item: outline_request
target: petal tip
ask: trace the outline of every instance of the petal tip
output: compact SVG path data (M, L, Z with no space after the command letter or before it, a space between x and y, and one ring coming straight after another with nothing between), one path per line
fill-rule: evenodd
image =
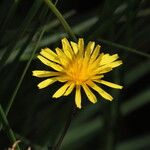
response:
M38 89L40 89L42 88L38 85L37 84Z
M113 97L112 97L107 100L111 101L113 100Z
M93 104L97 103L97 101L96 99L93 103Z
M53 98L57 98L57 96L55 94L51 97Z
M37 76L37 71L32 71L32 76L38 77Z
M41 55L37 55L37 58L40 59L41 57Z
M60 97L62 97L55 94L51 97L54 98L55 98L55 99Z
M32 71L32 76L35 76L35 71Z
M81 109L81 106L77 106L77 108Z
M119 89L123 89L123 85L122 87L121 85Z
M114 98L110 95L104 98L107 100L112 101L113 99Z

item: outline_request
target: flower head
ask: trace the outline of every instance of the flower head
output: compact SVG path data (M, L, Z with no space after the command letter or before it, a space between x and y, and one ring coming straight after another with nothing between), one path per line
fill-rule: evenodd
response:
M75 102L77 107L81 109L81 89L82 87L84 91L89 100L93 103L97 103L97 99L92 90L94 90L104 98L111 101L113 99L112 96L105 91L99 86L98 85L102 84L110 87L118 89L122 89L122 86L103 80L105 73L109 72L114 68L121 65L123 61L119 60L116 60L119 58L117 54L112 55L108 54L100 53L100 45L95 46L95 42L91 42L91 41L86 45L88 46L84 46L84 40L81 38L79 38L78 43L73 42L69 42L66 38L62 38L62 48L56 48L54 53L50 48L45 48L41 50L40 55L37 56L40 61L46 65L50 67L50 71L41 70L37 70L33 71L33 76L40 77L46 77L48 78L38 84L38 88L41 89L46 87L58 81L63 83L65 84L61 87L54 93L53 98L57 98L62 96L66 96L69 95L75 88Z

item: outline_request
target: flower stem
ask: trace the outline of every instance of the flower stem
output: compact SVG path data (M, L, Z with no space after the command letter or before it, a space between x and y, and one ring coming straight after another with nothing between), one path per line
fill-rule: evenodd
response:
M62 15L56 7L51 1L52 0L44 0L45 2L51 10L56 16L61 23L64 28L66 31L75 42L77 39L71 28Z
M53 150L59 150L60 147L67 132L70 126L72 119L76 113L76 110L73 108L69 114L69 115L64 128L61 135L60 134L60 138L59 138L57 143L56 144L52 149Z
M15 143L16 141L16 139L12 129L11 129L8 121L5 114L3 109L1 105L0 106L0 121L2 124L3 128L7 135L10 140L11 144ZM20 150L19 146L17 144L16 150Z
M77 41L77 39L74 33L69 25L63 16L56 7L51 1L52 0L44 0L47 5L56 16L66 31L74 41ZM70 126L72 118L75 114L76 113L75 109L72 109L67 120L64 128L61 135L60 134L60 139L59 137L57 144L51 149L54 150L59 150L60 147L67 132Z

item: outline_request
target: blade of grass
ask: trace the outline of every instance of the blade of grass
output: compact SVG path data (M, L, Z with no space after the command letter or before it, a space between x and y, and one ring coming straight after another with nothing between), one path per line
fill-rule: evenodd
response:
M33 5L30 10L23 22L19 30L16 35L16 39L15 37L14 39L11 43L7 48L3 56L0 61L0 71L1 71L7 60L11 54L13 50L14 51L15 49L17 44L21 37L23 37L23 36L25 33L31 21L40 7L42 2L40 1L35 1L33 4Z
M5 114L3 109L0 103L0 122L2 123L4 131L5 131L11 143L12 144L16 142L16 139L13 131L10 126ZM19 150L20 150L19 146L17 145L16 149Z
M29 44L32 40L33 37L35 33L38 29L35 27L35 28L30 34L25 43L23 43L23 44L19 49L18 53L14 59L13 60L11 64L12 64L12 67L8 70L7 74L11 74L11 76L7 76L6 74L5 81L4 81L5 83L3 87L3 90L6 91L8 87L6 86L10 84L9 83L13 82L14 78L14 76L18 68L19 64L19 60L21 56L22 56ZM29 56L26 61L28 61L28 59L30 56L29 54ZM34 48L34 45L33 46ZM32 50L32 47L31 48Z
M12 105L18 91L22 82L27 71L32 60L32 58L33 58L38 46L41 39L44 33L44 29L45 31L44 27L37 42L34 49L28 62L24 70L20 79L14 92L12 95L11 99L6 109L6 115L7 115L10 109L10 108ZM28 23L30 22L35 14L38 7L37 6L37 3L35 2L32 7L31 10L27 16L25 20L27 20L24 22L28 21ZM22 50L20 54L19 52L19 57L18 54L15 60L19 60L17 59L19 58L22 52ZM35 11L33 13L32 9L33 10ZM40 3L42 2L38 3L39 4L42 4ZM36 9L33 9L34 7ZM24 31L23 34L25 31L24 29ZM26 48L26 43L25 46ZM38 5L39 6L41 5Z
M39 36L39 37L36 43L35 44L33 51L31 54L31 55L28 61L24 70L18 83L14 91L10 100L8 104L5 112L6 116L7 116L13 103L16 96L21 85L23 80L30 65L32 60L33 59L37 49L42 38L44 34L45 30L45 28L43 28L40 33Z
M77 39L71 28L62 15L58 10L54 4L49 0L43 0L51 10L57 17L66 31L75 42Z
M32 60L39 45L39 43L41 40L45 31L44 27L43 30L41 32L36 44L35 43L35 47L30 57L24 70L19 81L13 94L7 106L6 111L6 116L10 110L11 107L13 103L19 89L23 80L28 69Z
M135 49L129 47L119 44L106 40L102 39L98 39L98 41L103 43L106 44L110 45L110 46L125 50L126 51L133 53L138 55L143 56L147 58L150 58L150 54L145 53L141 51L139 51Z
M57 19L53 20L49 20L51 21L49 22L48 23L44 25L45 29L45 31L48 31L52 29L53 28L58 27L56 26L60 25L60 21ZM68 12L63 15L65 19L72 17L76 12L73 10L72 10ZM42 28L43 28L43 27L42 26Z
M93 24L96 20L97 18L95 17L94 19L93 17L91 18L86 20L74 26L72 29L75 33L80 34L84 32L86 31L84 30L87 30L92 24L93 26ZM52 34L47 37L43 38L40 44L41 47L47 45L52 44L50 43L55 43L57 41L61 38L65 36L66 38L67 34L63 32L58 31L60 32L53 34Z
M6 29L7 25L9 21L14 15L17 8L19 4L20 0L15 0L17 1L14 1L8 12L7 16L4 21L1 28L2 33L0 34L3 34L5 29Z
M103 33L109 29L107 28L111 28L109 27L112 23L113 22L118 22L115 20L117 20L122 16L123 12L119 13L121 14L112 15L119 6L121 2L122 1L118 2L118 0L114 1L106 0L104 2L103 8L102 9L100 4L99 12L97 13L99 16L99 18L97 22L92 26L91 27L86 33L86 35L88 38L89 39L94 37L99 34L99 36L102 32Z
M128 140L119 144L118 145L116 149L117 150L148 150L150 146L150 141L149 143L150 139L150 135L145 135L131 139Z

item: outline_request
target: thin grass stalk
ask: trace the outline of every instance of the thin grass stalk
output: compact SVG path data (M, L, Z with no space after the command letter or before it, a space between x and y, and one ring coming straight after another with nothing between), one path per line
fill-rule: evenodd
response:
M11 143L12 144L16 142L15 134L14 133L10 126L6 116L3 109L1 105L0 106L0 121L2 124L3 128L7 135ZM20 150L20 148L18 144L16 147L16 150Z
M74 41L77 41L77 39L74 33L71 28L67 22L64 18L63 16L56 7L51 1L52 0L43 0L51 10L56 16L59 20L66 31Z
M0 61L0 72L1 72L6 62L11 54L12 51L14 51L18 42L24 35L27 29L33 18L38 10L42 3L41 1L35 1L32 6L26 17L23 22L20 28L15 36L17 37L15 38L14 39L11 43L10 46L9 44L3 56Z
M41 31L39 36L39 40L38 38L36 45L35 43L35 47L32 53L31 52L31 57L30 57L24 70L18 83L14 91L10 100L8 104L5 112L6 116L7 116L13 103L15 98L22 83L28 69L31 63L32 59L33 59L37 49L41 40L43 36L45 31L45 26ZM0 131L2 127L2 126L0 123ZM59 1L57 0L55 4Z
M20 87L25 76L28 69L35 54L41 40L45 31L45 29L43 29L40 34L39 38L31 55L31 56L28 61L24 70L19 81L13 94L10 101L9 102L6 109L6 116L10 110L11 107L17 94Z
M56 144L56 146L55 144L52 148L52 150L59 150L63 141L66 134L70 126L72 119L75 115L77 111L76 110L75 108L72 108L70 112L66 122L63 130Z
M125 50L126 51L139 55L147 58L150 58L150 54L142 52L143 51L139 51L135 49L129 47L119 44L106 40L102 39L99 38L98 41L99 41L110 46Z
M11 98L6 109L6 115L8 115L10 109L13 103L16 96L21 85L23 80L30 65L32 60L33 59L37 49L41 40L43 36L45 31L45 26L41 31L39 38L37 41L37 44L36 42L35 47L32 53L30 58L29 59L25 68L17 85L15 90L14 93L13 93ZM58 0L57 0L54 6L57 4Z
M7 26L7 25L12 17L13 17L19 4L20 0L16 0L18 1L14 1L12 5L8 11L8 13L3 23L1 28L2 34L3 34Z
M24 70L18 83L15 89L9 102L8 103L5 113L6 115L7 116L13 103L16 96L21 85L23 80L30 65L32 60L34 57L36 51L42 38L45 31L45 29L44 27L40 34L39 39L38 38L36 45L35 43L35 47L28 61ZM0 131L1 129L2 125L1 127L0 125Z

